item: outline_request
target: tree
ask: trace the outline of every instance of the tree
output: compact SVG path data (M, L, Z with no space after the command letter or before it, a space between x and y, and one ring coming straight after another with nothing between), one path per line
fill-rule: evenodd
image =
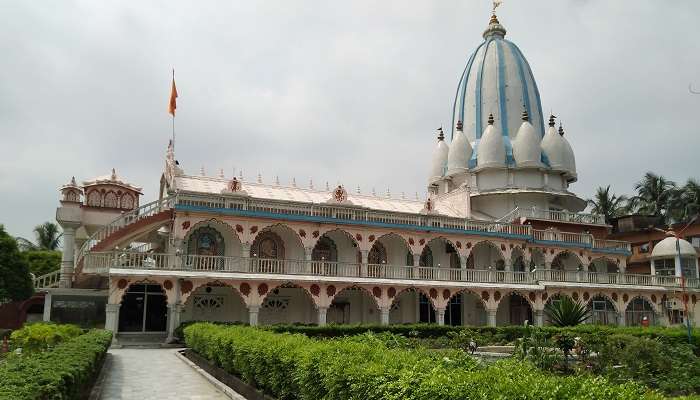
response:
M35 251L23 251L21 254L28 264L29 269L31 273L38 277L58 270L60 269L62 255L60 251L48 251L39 250Z
M550 321L555 326L563 327L568 326L576 326L586 321L590 315L590 310L584 305L578 302L576 302L567 296L562 296L559 300L549 302L544 310Z
M647 172L643 178L634 186L638 194L630 199L630 205L633 210L640 213L661 217L665 220L670 220L673 213L672 204L672 200L676 192L676 184L662 176L654 174L653 172Z
M19 237L17 239L20 247L23 251L38 250L45 250L54 251L59 249L62 233L58 225L52 222L46 222L37 226L33 229L36 240L35 242Z
M0 225L0 303L11 301L23 300L30 297L33 292L33 285L32 280L26 260L21 255L16 240L5 231L4 226Z
M697 180L690 178L681 190L680 196L683 208L682 213L682 220L687 221L700 213L700 184Z
M622 215L625 210L627 199L625 195L618 196L610 193L610 184L606 188L598 187L594 198L587 200L588 204L592 208L592 213L603 216L607 224L611 224L612 218Z

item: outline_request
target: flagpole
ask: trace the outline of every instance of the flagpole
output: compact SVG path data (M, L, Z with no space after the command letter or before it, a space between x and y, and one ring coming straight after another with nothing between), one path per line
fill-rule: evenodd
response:
M173 112L172 115L172 142L173 152L175 149L175 112ZM174 67L172 70L172 79L174 83Z

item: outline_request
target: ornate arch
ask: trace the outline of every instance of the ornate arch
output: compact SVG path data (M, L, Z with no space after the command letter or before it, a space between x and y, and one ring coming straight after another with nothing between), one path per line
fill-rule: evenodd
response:
M624 311L627 312L630 304L636 299L641 299L643 300L650 305L651 305L652 311L656 314L662 313L660 309L659 311L658 305L654 303L651 299L651 298L646 295L642 294L638 294L631 297L630 297L628 301L624 303Z
M275 230L275 228L286 231L292 235L292 240L296 242L301 249L305 248L303 241L298 232L287 225L282 223L277 223L275 224L269 225L259 230L254 226L249 229L256 230L251 237L251 256L253 255L256 242L260 243L263 238L262 235L274 234L279 240L278 245L281 243L283 247L282 252L283 256L289 246ZM260 252L256 252L259 257ZM284 257L277 257L279 258L285 258Z
M483 305L484 309L487 309L488 304L487 303L483 298L481 294L472 289L468 288L463 288L459 290L458 290L451 294L451 296L447 300L447 304L449 304L455 296L465 293L472 295L474 297L479 300L479 302Z
M502 249L495 243L489 240L481 240L473 245L470 249L467 260L467 269L476 269L475 255L476 249L485 246L496 250L497 257L501 259L496 261L496 265L493 266L498 270L499 262L504 268L506 259Z
M161 289L165 298L167 304L168 302L168 290L165 289L162 282L151 280L146 278L137 281L129 282L119 296L119 301L120 305L124 300L124 296L128 293L130 288L135 285L158 285Z
M430 254L432 258L432 249L430 248L430 244L437 241L442 242L450 246L453 250L453 252L447 252L450 256L450 268L461 268L461 258L462 256L459 251L459 248L456 243L444 236L436 236L425 243L421 252L421 266L428 266L423 264L423 257L426 253L426 249L430 251ZM433 260L433 267L436 267ZM454 263L457 266L453 266ZM410 246L409 249L410 252Z
M587 307L592 307L592 303L595 298L602 298L611 303L616 313L620 313L620 309L618 305L618 302L613 300L611 296L606 293L602 292L595 292L591 294L590 293L590 298L586 301L584 301L584 305L585 303Z
M370 290L365 287L358 285L348 285L339 290L336 291L333 295L328 297L328 304L330 305L335 300L338 295L347 290L358 290L363 292L367 297L371 298L377 311L381 310L380 309L380 305L378 300Z
M393 308L396 302L401 295L406 292L417 292L424 295L430 303L434 311L437 311L438 307L436 302L438 297L432 298L429 291L426 292L424 289L414 286L410 286L404 288L397 292L393 298L391 299L390 308Z
M389 237L397 237L401 240L404 245L405 249L413 254L413 252L410 244L408 240L402 235L396 232L391 231L393 232L386 233L376 238L377 243L379 240Z
M201 281L198 285L193 287L192 290L188 291L187 293L181 294L180 300L183 304L187 302L192 294L197 290L203 287L227 287L231 289L237 298L239 298L243 305L247 307L248 304L239 289L234 286L233 283L220 281L218 280L211 281Z
M551 266L552 264L552 269L554 269L555 263L563 257L571 255L571 256L575 257L581 267L585 264L584 263L582 259L579 255L572 251L568 249L564 249L566 250L560 250L555 252L554 256L552 259ZM565 271L565 267L563 267L564 269Z
M616 266L618 269L619 267L619 261L618 259L614 259L606 255L602 255L604 256L599 256L591 259L589 263L588 262L588 266L589 272L592 265L593 266L596 261L602 260L606 262ZM603 272L608 274L607 270ZM602 272L600 271L595 271L598 272ZM607 263L606 266L607 268Z
M196 223L190 227L186 233L183 238L183 243L188 246L191 237L194 232L203 227L211 226L215 229L225 238L227 234L239 243L243 243L242 242L238 234L234 228L226 222L215 218L210 219L202 220ZM186 246L186 251L188 248Z
M312 295L306 287L297 284L290 281L282 283L268 289L265 293L261 294L261 305L265 304L269 296L273 293L278 289L283 288L297 288L302 290L306 298L311 301L312 306L313 305L314 309L318 309L319 303L315 300L314 295ZM259 291L259 289L262 284L257 287Z

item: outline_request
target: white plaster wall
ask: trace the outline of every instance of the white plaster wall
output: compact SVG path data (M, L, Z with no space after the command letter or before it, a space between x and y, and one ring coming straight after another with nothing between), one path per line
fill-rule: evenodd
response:
M390 314L390 324L414 323L417 322L419 318L418 297L418 293L413 291L407 291L401 293L395 301L395 306L398 302L398 307L392 307Z
M186 303L181 317L181 321L190 321L192 320L226 322L248 322L248 310L238 294L228 287L211 287L211 292L207 293L205 287L199 287L189 296ZM197 297L221 300L223 304L220 308L195 308L195 300Z
M353 241L345 234L341 232L337 231L333 231L325 234L335 243L338 254L338 261L346 263L357 263L357 252L358 250Z
M513 182L516 187L529 188L539 188L543 187L544 180L543 177L543 173L538 170L529 169L525 170L519 170L515 169L517 170L513 170Z
M375 302L370 298L368 293L360 290L344 290L336 296L328 311L327 318L328 323L345 323L354 324L361 323L370 324L368 323L377 324L380 322L380 314ZM338 307L344 303L345 307Z
M485 326L487 323L487 319L486 312L480 299L477 298L474 294L468 293L462 293L462 313L463 325L468 326Z
M286 309L275 309L262 306L259 311L259 323L264 325L286 323L318 323L318 312L310 299L303 289L297 288L278 288L278 295L271 291L263 303L264 306L267 300L278 300L288 303Z
M480 269L485 270L491 267L495 269L497 260L502 259L500 251L493 247L484 243L481 243L474 248L472 252L474 259L474 269Z
M379 240L384 246L386 250L387 254L387 264L405 266L407 258L406 254L410 251L409 250L404 240L396 235L390 235L380 238Z
M486 190L502 188L508 186L508 173L506 169L485 169L476 173L477 178L477 182L479 190Z
M272 229L282 240L284 244L285 252L285 258L295 260L305 260L305 252L303 247L297 234L289 229L276 227Z

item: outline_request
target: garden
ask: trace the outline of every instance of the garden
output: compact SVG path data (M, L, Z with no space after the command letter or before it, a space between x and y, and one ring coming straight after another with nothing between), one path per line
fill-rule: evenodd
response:
M103 330L85 330L73 325L63 325L47 323L27 324L3 338L3 350L0 354L0 400L57 399L82 399L87 398L98 374L112 339L111 333Z
M276 399L474 399L501 398L536 399L627 399L700 398L700 362L695 344L688 344L686 331L676 328L621 328L581 325L574 327L542 327L525 326L467 328L430 325L405 325L383 326L352 325L304 326L293 325L257 328L240 325L193 323L182 328L186 345L206 360ZM513 349L509 354L496 360L479 357L481 348L500 344ZM700 333L696 329L692 337L697 343Z

